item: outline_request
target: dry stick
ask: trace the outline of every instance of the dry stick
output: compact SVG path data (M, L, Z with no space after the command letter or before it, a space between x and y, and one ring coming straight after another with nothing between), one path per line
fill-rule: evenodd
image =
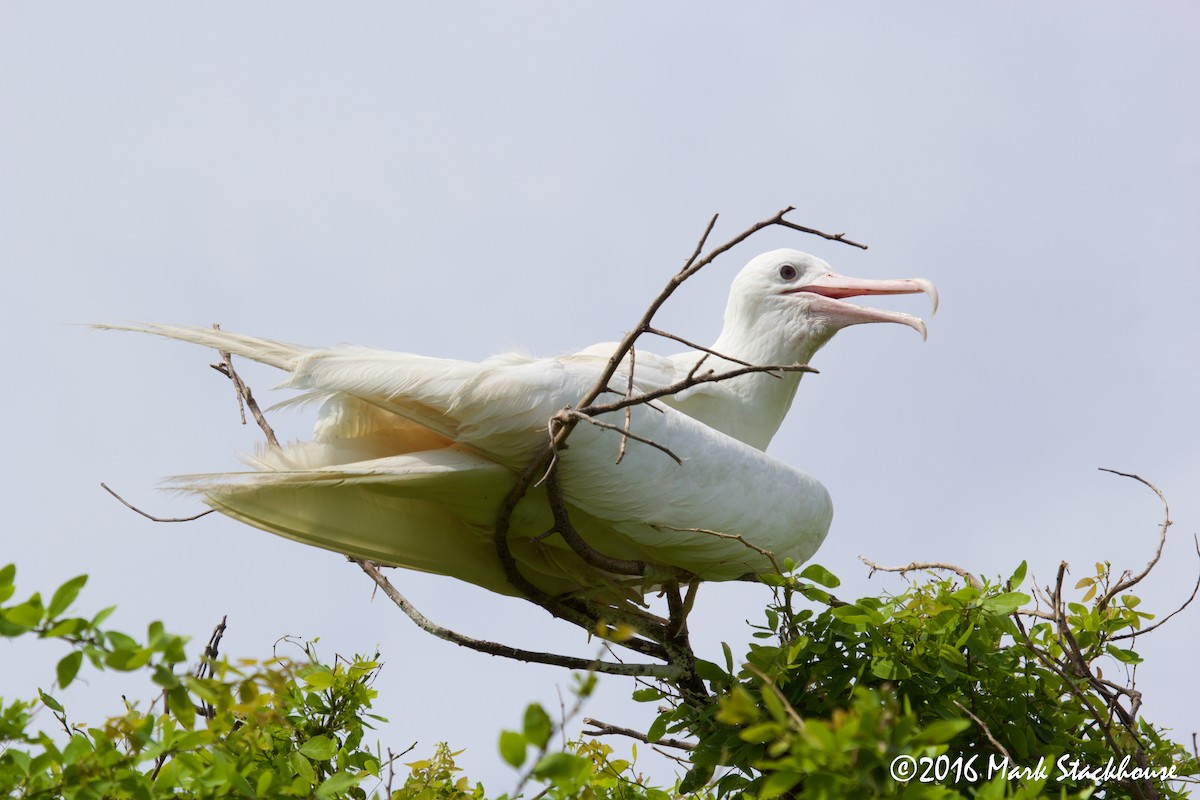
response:
M133 511L155 522L166 522L170 523L179 522L189 522L200 518L215 511L215 509L209 509L189 517L177 518L163 518L152 515L131 504L113 490L105 483L101 481L100 486L107 492L128 508Z
M860 555L859 560L872 569L869 577L877 571L900 573L903 577L907 572L921 570L941 570L953 572L964 578L971 587L978 589L983 588L983 584L970 572L959 566L942 562L912 562L903 566L882 566L864 556Z
M249 408L256 422L265 435L269 445L275 448L279 448L280 444L272 428L267 422L250 389L237 373L232 364L232 354L226 351L218 350L222 360L219 365L209 365L214 369L223 374L233 383L237 394L242 423L245 424L245 418L243 404ZM219 323L213 323L212 328L220 330Z
M1111 637L1110 641L1115 641L1145 635L1166 623L1170 619L1182 611L1193 602L1200 590L1200 574L1198 574L1197 580L1189 597L1184 603L1172 612L1154 624L1143 629L1134 631L1134 632ZM1194 545L1198 556L1200 556L1200 540L1194 536Z
M227 615L223 615L222 619L214 629L197 665L194 671L194 676L201 679L214 675L213 666L218 656L220 643L226 629ZM201 716L212 720L215 716L215 709L213 705L202 700L198 710Z
M583 724L592 726L595 730L584 730L580 733L587 736L618 735L629 737L647 744L652 744L690 751L695 750L695 744L680 740L663 738L651 743L646 734L635 730L610 724L590 717L583 717Z
M722 372L711 371L697 375L698 363L685 378L668 385L619 400L599 404L595 403L574 409L575 413L589 417L612 412L635 405L646 404L653 408L652 401L661 397L672 395L701 384L720 382L746 374L763 373L777 377L779 372L800 372L818 374L818 370L807 365L754 365L737 368Z
M1159 542L1155 554L1143 570L1139 573L1126 580L1119 581L1097 602L1097 608L1102 611L1115 596L1135 585L1145 578L1158 562L1161 557L1167 536L1167 532L1172 523L1169 516L1169 507L1163 493L1154 485L1137 475L1106 468L1098 468L1102 471L1128 478L1138 481L1149 488L1159 497L1163 510L1163 520L1161 527Z
M1011 758L1008 752L995 738L986 724L965 706L957 700L951 701L962 711L975 721L991 744L1011 763Z
M484 653L516 660L560 666L568 669L587 670L611 674L631 676L647 676L665 679L671 679L677 676L678 670L666 665L613 663L592 659L577 658L542 652L524 650L484 640L475 639L437 625L428 619L410 603L378 569L373 563L359 559L352 559L417 626L439 638Z
M619 465L625 456L632 418L632 404L625 408L623 431L619 446L618 455L615 463ZM625 399L633 398L634 377L636 366L636 348L631 346L629 353L629 371L626 390Z
M640 436L618 426L598 420L587 414L573 410L567 410L560 413L562 417L586 422L597 427L618 432L622 434L623 439L630 438L659 450L679 464L683 463L681 458L668 448L650 439Z

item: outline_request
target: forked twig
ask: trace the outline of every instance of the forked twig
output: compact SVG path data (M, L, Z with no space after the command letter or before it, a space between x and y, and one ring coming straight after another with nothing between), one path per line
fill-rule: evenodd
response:
M166 518L160 517L150 514L130 503L112 489L105 483L101 481L100 486L107 492L128 508L146 518L156 522L164 522L168 523L187 522L193 521L214 512L217 509L209 509L189 517L175 518Z

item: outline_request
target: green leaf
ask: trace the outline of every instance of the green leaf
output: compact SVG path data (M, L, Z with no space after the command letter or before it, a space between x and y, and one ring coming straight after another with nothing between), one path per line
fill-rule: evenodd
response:
M924 741L937 744L948 742L956 736L971 726L971 720L953 719L934 721L923 729L921 737Z
M814 582L827 588L837 588L840 584L840 579L820 565L815 563L809 565L800 573L800 577Z
M44 610L39 598L36 594L29 601L9 608L2 612L4 618L14 624L26 628L36 627L42 620L44 615Z
M56 676L59 687L64 689L71 684L77 674L82 662L83 656L83 652L77 650L70 653L59 661L56 667Z
M196 714L194 705L186 688L181 684L167 691L168 707L183 727L190 730L194 727Z
M550 717L540 705L535 703L527 706L524 717L524 735L527 740L540 750L546 747L552 732L552 723Z
M502 758L514 768L520 768L526 759L528 741L522 734L506 730L501 732L499 743L499 748Z
M72 736L62 751L62 760L64 764L72 764L76 762L85 755L92 752L93 748L89 739L81 734L77 733Z
M61 713L63 712L63 708L56 699L39 689L38 691L41 702L49 708L54 711Z
M587 777L590 772L591 763L588 759L572 754L561 752L549 754L542 758L534 768L533 773L537 778L557 782L577 782Z
M46 610L47 616L51 618L56 617L62 613L72 604L87 581L89 577L85 574L74 577L63 584L55 591Z
M644 688L633 691L632 698L635 702L652 702L662 698L662 693L658 689L652 688Z
M292 751L288 757L288 762L297 775L310 786L315 782L316 776L312 766L308 759L307 759L297 751Z
M16 571L16 565L10 563L0 569L0 603L6 601L15 591L15 587L14 583Z
M304 676L303 680L306 685L319 691L323 691L333 687L335 683L335 676L327 669L322 670L318 669Z
M665 733L668 722L667 714L664 713L655 718L647 732L647 741L652 744L658 742Z
M102 624L116 610L116 606L110 606L103 609L94 616L91 621L91 627L95 628Z
M348 790L358 785L360 781L356 776L343 772L337 772L332 775L317 788L315 793L317 798L324 800L343 794Z
M316 735L305 742L299 747L299 752L311 759L319 761L327 761L336 754L338 747L337 741L326 735Z
M1011 590L1015 590L1018 589L1025 579L1027 571L1027 561L1023 560L1010 578L1008 584Z
M757 796L763 800L776 797L786 792L792 788L799 782L801 775L797 773L788 771L782 771L771 774L763 784Z
M1019 592L1008 592L984 598L981 606L988 612L999 615L1008 615L1030 601L1030 596Z
M1131 650L1125 650L1109 643L1106 648L1106 652L1111 656L1122 663L1131 664L1141 663L1143 659L1135 652Z

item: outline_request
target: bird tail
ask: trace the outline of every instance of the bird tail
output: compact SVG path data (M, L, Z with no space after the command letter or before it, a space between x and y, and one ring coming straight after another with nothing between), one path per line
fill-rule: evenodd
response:
M229 517L288 539L376 563L454 577L505 595L521 594L508 580L497 555L491 530L513 476L509 470L466 450L450 448L321 467L322 452L296 452L291 470L281 461L254 472L183 476L173 480L176 489L200 494L210 507ZM561 595L587 590L588 594L616 603L630 594L609 577L588 566L551 536L547 541L532 534L549 529L553 523L543 498L536 498L518 508L519 523L509 544L524 576L548 594ZM349 454L330 450L323 456L342 458Z
M219 329L154 323L131 323L127 324L91 324L93 329L139 332L192 343L233 354L289 372L293 371L300 358L312 349L284 342L227 332Z

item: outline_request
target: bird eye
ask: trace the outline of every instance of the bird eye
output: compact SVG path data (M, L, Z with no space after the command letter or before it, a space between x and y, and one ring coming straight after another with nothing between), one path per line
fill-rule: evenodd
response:
M790 264L783 264L779 270L779 274L782 279L786 281L791 281L797 279L798 273L796 267Z

